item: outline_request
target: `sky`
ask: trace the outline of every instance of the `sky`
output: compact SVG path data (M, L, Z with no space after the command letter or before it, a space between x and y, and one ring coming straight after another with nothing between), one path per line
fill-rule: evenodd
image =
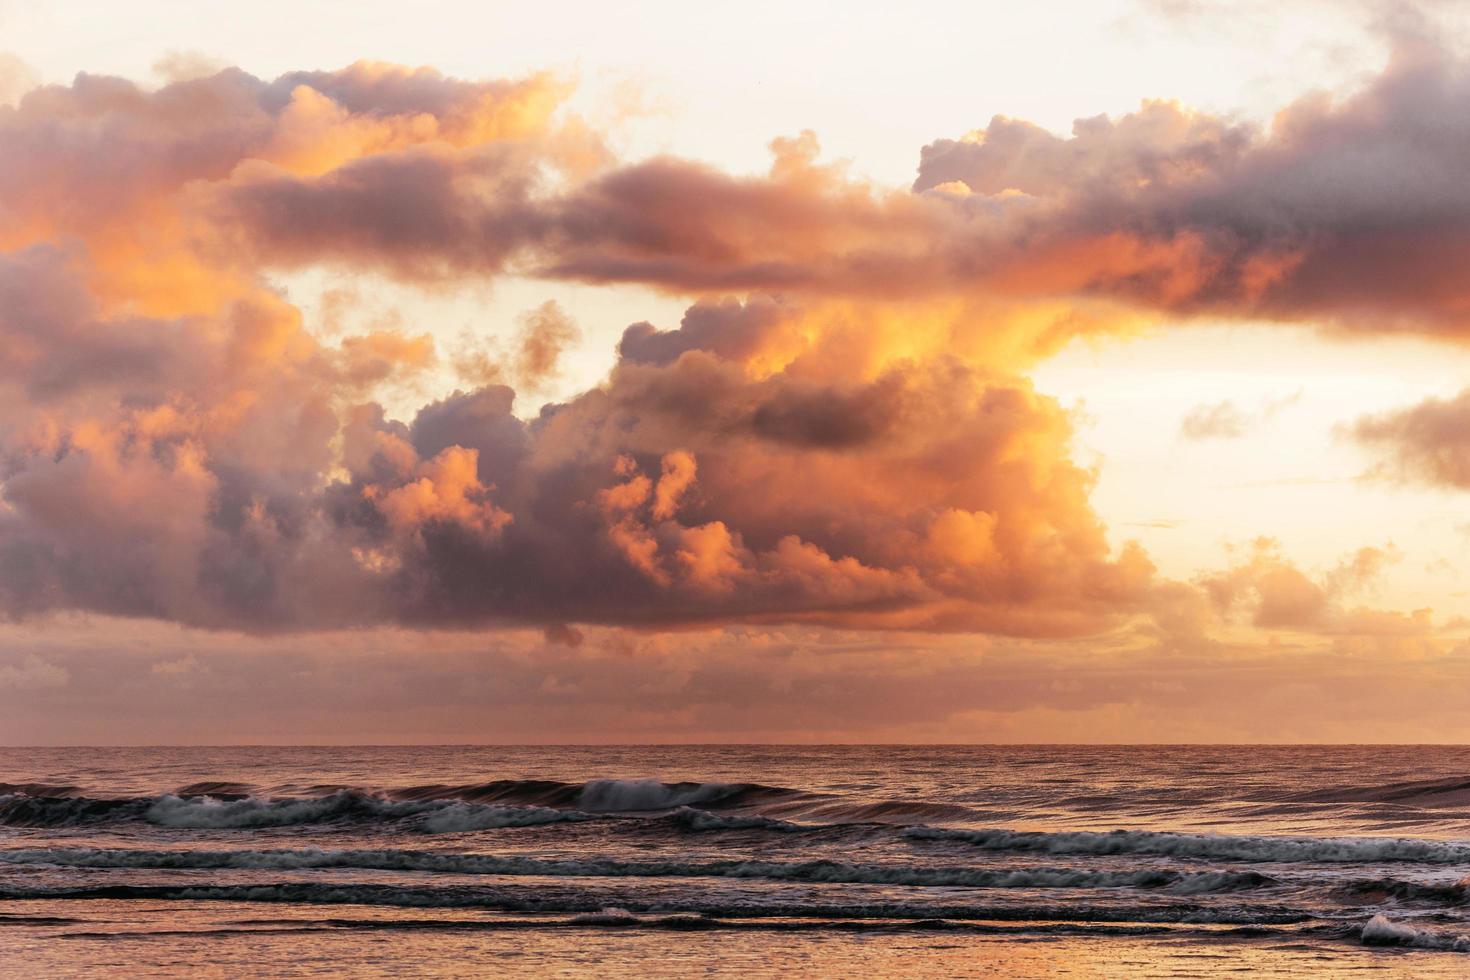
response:
M1470 739L1470 357L1469 24L1455 5L1355 1L729 5L259 2L246 10L180 1L0 3L0 744L726 742L1458 742Z

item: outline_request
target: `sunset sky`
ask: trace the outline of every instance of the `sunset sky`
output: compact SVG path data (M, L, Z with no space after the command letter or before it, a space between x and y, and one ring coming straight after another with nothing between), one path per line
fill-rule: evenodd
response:
M0 744L528 742L1456 742L1470 740L1470 24L1464 8L1335 0L998 3L689 3L255 2L247 13L178 0L52 5L0 3Z

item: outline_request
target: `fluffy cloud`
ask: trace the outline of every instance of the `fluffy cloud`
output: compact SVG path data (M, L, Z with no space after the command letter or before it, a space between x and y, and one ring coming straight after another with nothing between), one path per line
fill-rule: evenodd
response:
M1470 96L1466 66L1428 37L1402 32L1387 70L1358 93L1336 102L1325 94L1311 95L1279 112L1268 132L1166 103L1151 103L1122 119L1081 119L1067 140L1004 116L962 140L939 141L925 148L916 190L953 188L1023 214L1030 237L1015 266L1023 273L1049 251L1066 258L1075 289L1176 310L1336 323L1352 329L1464 332L1469 295L1458 272L1470 240L1470 199L1456 174L1470 144L1461 107Z
M1360 418L1351 426L1351 434L1361 443L1386 453L1387 459L1380 468L1381 473L1458 489L1470 489L1470 390L1449 399L1431 398L1408 408L1379 415Z
M1279 542L1266 537L1251 542L1237 561L1224 571L1202 577L1199 584L1223 617L1244 613L1252 625L1263 629L1354 635L1419 635L1428 632L1430 609L1418 610L1410 614L1345 605L1371 587L1386 566L1400 557L1394 548L1363 547L1342 559L1335 567L1311 576L1281 554Z
M417 502L425 458L458 444L473 448L487 504L508 515L492 540L469 534L467 521L417 524L422 550L377 563L390 609L409 621L476 622L518 619L646 624L757 619L1063 634L1104 628L1115 616L1143 607L1151 588L1151 565L1136 551L1114 558L1086 501L1092 475L1067 461L1071 427L1063 410L1019 381L944 360L890 367L869 381L823 377L818 365L766 374L671 338L684 353L661 364L623 358L606 384L523 424L512 413L508 388L462 393L425 408L410 427L388 422L378 410L359 412L349 433L349 478L325 490L334 536L374 555L394 547L381 502L410 491ZM685 322L704 322L697 310Z
M291 74L268 83L232 69L146 91L122 80L82 76L72 86L38 88L0 116L0 335L4 509L0 513L0 603L12 616L68 608L262 632L397 623L417 626L600 623L657 626L747 619L1062 635L1103 629L1146 606L1153 566L1136 549L1113 555L1086 500L1093 475L1070 462L1070 418L1011 371L1002 341L950 342L963 310L794 295L698 300L676 330L631 326L608 382L526 421L514 416L512 382L532 389L551 374L577 329L554 303L529 314L511 348L458 367L477 383L395 421L373 399L377 389L420 376L437 358L429 339L388 328L326 340L262 277L274 267L332 263L425 281L526 267L597 279L591 266L618 255L689 264L648 281L763 282L727 268L757 255L796 266L818 252L849 263L847 243L874 234L922 253L936 201L861 187L815 162L813 140L781 141L770 176L745 180L671 160L608 170L593 143L554 110L562 91L547 78L470 84L424 70L362 63L337 72ZM723 242L700 240L718 225Z
M1160 582L1136 545L1113 550L1088 500L1095 474L1072 461L1070 414L1027 382L1026 365L1079 331L1124 328L1159 309L1457 329L1462 277L1448 273L1463 234L1457 105L1467 87L1459 68L1436 50L1404 47L1385 76L1341 104L1314 98L1287 109L1268 133L1158 103L1117 121L1085 120L1068 140L1010 120L924 151L917 193L871 186L820 160L811 135L776 141L769 173L742 177L671 157L618 166L558 105L565 91L551 78L466 83L429 70L367 64L264 81L231 69L150 90L92 75L32 91L0 117L0 605L10 615L73 609L259 632L389 624L436 626L537 625L573 647L568 623L680 626L738 621L1055 636L1098 635L1147 613L1164 623L1193 621L1184 586ZM527 420L513 414L515 391L543 384L578 331L553 303L529 314L511 347L455 355L468 386L395 420L381 407L380 389L421 377L438 356L429 338L391 328L327 339L269 281L275 271L325 264L428 283L514 272L594 282L632 281L694 295L678 327L628 326L607 381ZM1324 587L1277 567L1248 575L1262 625L1322 622ZM1391 176L1405 166L1424 176L1409 186Z
M1067 138L1000 116L980 131L925 146L913 194L874 186L820 161L812 134L773 142L774 164L764 176L737 176L675 157L579 169L567 136L518 137L468 145L462 133L500 132L460 125L449 140L412 138L402 125L354 143L358 157L317 156L309 167L281 156L247 161L199 195L204 212L244 250L269 267L336 262L371 266L411 279L480 275L506 269L591 282L639 282L687 294L749 291L903 301L949 297L1000 308L1051 302L1064 305L1029 325L1039 348L1078 331L1120 328L1138 315L1222 315L1334 324L1347 329L1463 333L1470 301L1458 271L1470 246L1470 202L1459 174L1470 139L1460 108L1470 96L1465 66L1432 39L1401 30L1388 69L1359 92L1339 100L1313 94L1282 110L1267 129L1164 102L1150 102L1125 117L1082 119ZM551 163L586 179L547 180Z

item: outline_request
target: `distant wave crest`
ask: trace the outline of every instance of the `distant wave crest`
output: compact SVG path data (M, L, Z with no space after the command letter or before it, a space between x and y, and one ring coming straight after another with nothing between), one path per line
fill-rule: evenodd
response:
M1470 861L1470 843L1398 838L1301 838L1266 836L1237 836L1120 830L1109 832L1026 832L1001 829L974 830L918 826L905 829L903 835L916 839L964 842L986 850L1062 854L1095 855L1137 854L1249 862L1289 862L1370 863L1407 861L1435 864L1452 864Z
M544 780L502 780L478 784L418 786L399 790L363 790L347 787L325 787L325 792L303 796L253 795L247 785L225 782L194 783L175 792L149 797L102 799L71 793L72 787L6 785L10 791L0 796L0 826L62 827L137 820L177 829L252 829L328 823L416 820L428 832L460 832L586 820L597 814L678 812L690 806L723 808L750 807L766 802L800 798L809 794L751 783L695 782L665 783L654 780L591 780L581 784ZM779 825L760 817L710 817L702 827L697 819L687 821L692 829L711 829L722 818L734 827L742 820L753 821L746 826Z
M447 853L418 850L338 850L300 849L252 851L148 850L93 848L26 848L0 851L0 864L97 868L298 870L328 868L561 877L706 877L839 884L875 884L924 887L1018 888L1041 889L1131 888L1164 889L1181 894L1240 891L1274 884L1273 879L1255 872L1183 872L1163 869L1097 870L1066 868L982 869L960 866L870 865L824 860L797 862L734 860L708 862L630 861L597 858L561 859Z

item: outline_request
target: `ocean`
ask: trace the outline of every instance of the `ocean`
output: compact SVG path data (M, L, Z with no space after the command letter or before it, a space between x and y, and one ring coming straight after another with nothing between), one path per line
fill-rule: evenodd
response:
M0 976L38 976L583 976L1196 976L1227 972L1465 976L1470 958L1470 747L729 746L0 748Z

